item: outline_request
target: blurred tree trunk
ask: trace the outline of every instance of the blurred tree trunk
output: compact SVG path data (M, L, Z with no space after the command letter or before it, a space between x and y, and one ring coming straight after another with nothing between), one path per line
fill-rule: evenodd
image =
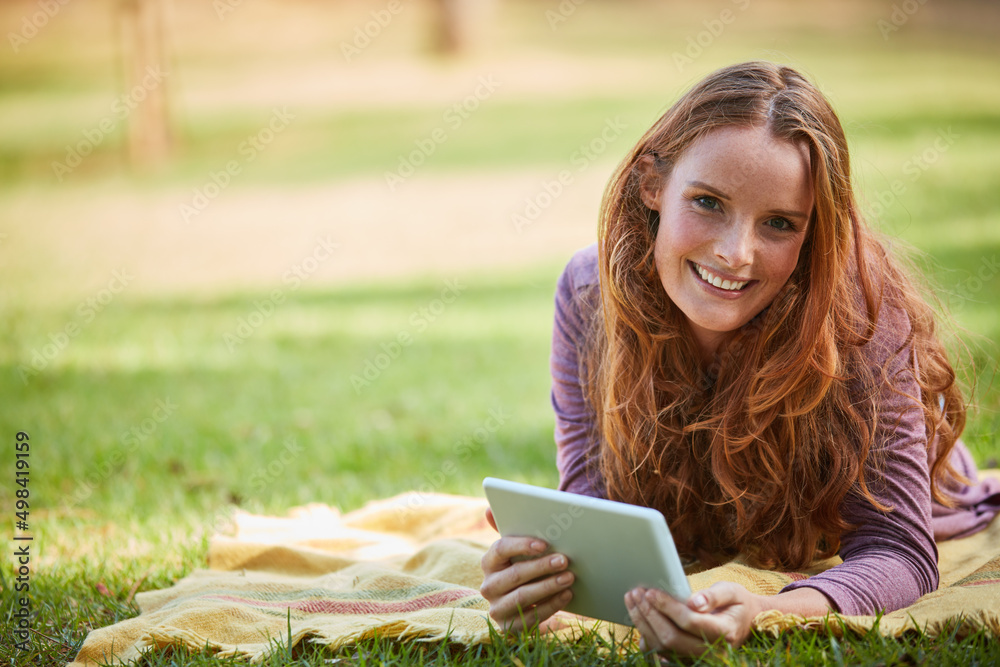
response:
M456 55L468 52L484 41L493 15L494 0L432 0L434 26L433 45L435 51L449 55Z
M121 41L122 65L124 72L124 103L128 109L128 151L130 162L136 168L157 166L165 162L172 149L172 137L168 115L167 78L169 74L165 54L164 35L165 25L163 0L121 0L118 6Z

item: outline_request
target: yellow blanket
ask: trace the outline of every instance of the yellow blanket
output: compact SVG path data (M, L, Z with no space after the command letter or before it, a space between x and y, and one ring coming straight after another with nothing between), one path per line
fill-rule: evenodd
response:
M236 536L214 538L210 546L209 570L196 571L169 589L138 594L140 616L91 632L71 666L135 659L143 652L180 643L198 651L207 647L224 657L234 655L260 661L275 645L309 638L335 648L373 635L430 640L445 638L468 645L489 642L487 603L477 594L482 578L479 562L484 550L497 536L483 519L486 504L483 499L411 493L372 503L345 516L326 506L312 505L295 510L285 519L238 513L235 517ZM879 631L896 636L915 627L934 635L950 623L960 622L963 629L984 628L1000 638L1000 520L994 520L987 530L972 537L940 544L941 588L925 596L910 607L882 616ZM736 581L755 593L771 594L808 573L785 573L756 570L735 562L689 576L695 591L722 580ZM758 629L775 632L794 627L825 629L834 633L872 628L874 617L844 617L829 623L767 611L754 619ZM628 636L627 628L603 628L620 639Z

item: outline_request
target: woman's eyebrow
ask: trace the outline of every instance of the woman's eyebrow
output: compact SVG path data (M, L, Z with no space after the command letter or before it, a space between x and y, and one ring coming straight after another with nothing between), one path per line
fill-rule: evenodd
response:
M688 181L688 185L700 188L708 191L720 198L726 200L730 200L729 196L716 188L704 182L696 180Z
M773 209L769 211L769 214L777 215L789 218L798 218L804 220L808 219L809 215L800 211L796 211L784 209Z

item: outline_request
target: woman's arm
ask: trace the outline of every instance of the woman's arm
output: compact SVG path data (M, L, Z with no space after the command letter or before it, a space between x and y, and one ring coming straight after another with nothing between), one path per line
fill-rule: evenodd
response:
M872 368L884 369L884 379L874 388L855 387L856 401L868 400L874 394L878 410L872 452L866 473L870 491L880 503L892 509L882 512L856 493L850 493L843 506L843 519L856 527L842 535L840 553L843 564L786 587L785 591L807 588L819 589L832 601L835 610L844 615L874 615L906 607L938 586L937 550L933 535L928 452L920 389L915 378L915 363L909 346L901 348L909 332L908 318L903 311L891 309L886 303L880 315L875 335L864 350Z
M596 283L596 246L577 252L566 268L557 283L551 360L552 386L552 402L556 417L557 464L560 475L560 489L587 495L600 495L589 474L588 462L595 452L594 420L581 387L578 352L587 330L578 292ZM543 541L531 538L502 538L493 544L481 561L484 577L481 593L490 604L490 615L503 631L517 632L536 623L544 632L557 622L552 617L572 599L573 574L567 571L568 561L564 555L554 554L538 558L548 547ZM495 528L492 513L488 511L487 518Z
M591 330L591 323L598 296L597 250L595 245L577 252L571 260L558 280L555 297L555 311L550 362L552 382L551 399L555 417L555 441L557 449L556 461L560 477L559 490L603 498L604 492L598 473L592 466L598 455L598 443L595 415L584 394L579 355Z

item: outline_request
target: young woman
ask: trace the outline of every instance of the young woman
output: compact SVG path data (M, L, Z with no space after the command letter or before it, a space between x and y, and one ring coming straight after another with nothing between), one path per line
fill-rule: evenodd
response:
M747 639L754 616L768 608L805 615L878 613L905 607L938 585L936 540L974 533L1000 511L1000 483L976 481L974 464L959 439L966 409L945 350L935 334L933 313L905 273L865 224L852 189L847 145L840 121L823 95L794 69L755 61L719 70L688 91L639 141L609 183L602 206L599 243L574 255L558 284L551 365L561 489L658 508L665 516L681 553L709 565L740 555L755 566L792 570L838 553L843 563L770 596L758 596L733 583L718 584L681 603L660 590L631 590L624 601L647 647L695 654L720 637L735 645ZM541 553L547 546L535 538L501 538L483 558L483 594L498 625L511 632L538 623L546 630L573 595L565 556L513 561Z

